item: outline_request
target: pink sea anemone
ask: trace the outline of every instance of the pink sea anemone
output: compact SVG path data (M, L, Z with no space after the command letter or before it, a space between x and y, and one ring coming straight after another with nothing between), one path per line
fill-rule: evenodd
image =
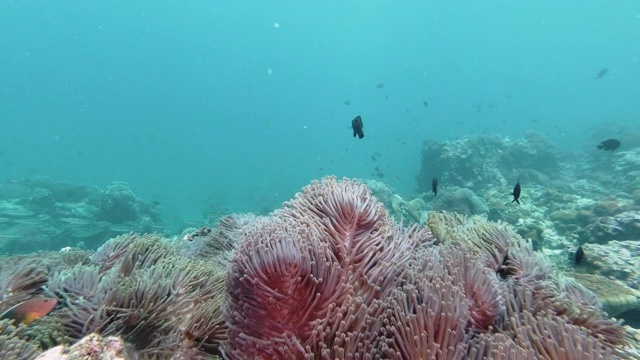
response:
M383 309L375 300L389 295L399 282L406 263L411 259L411 249L421 242L429 240L428 233L412 229L407 231L399 229L365 186L349 180L339 182L333 177L309 185L282 209L266 219L259 220L247 229L240 243L227 282L231 302L228 312L230 341L226 353L236 358L300 357L307 353L338 354L345 351L351 352L365 332L371 336L358 351L369 351L379 336L376 330L371 331L370 326Z
M507 225L442 213L430 220L429 228L415 227L405 229L397 225L366 187L356 182L329 177L308 186L282 209L243 226L226 280L228 339L223 350L228 359L374 359L378 358L409 359L563 358L576 359L588 356L629 355L623 347L633 342L621 325L605 319L598 309L581 303L569 309L550 278L548 266L532 250L530 244L508 229ZM563 338L565 330L571 339Z

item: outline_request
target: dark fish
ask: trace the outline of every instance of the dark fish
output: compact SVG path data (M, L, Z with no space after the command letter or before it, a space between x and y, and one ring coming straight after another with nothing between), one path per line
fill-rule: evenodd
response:
M597 74L595 78L595 79L599 79L603 77L607 74L609 70L606 68L602 68Z
M344 105L348 106L351 105L351 101L348 99L343 101Z
M380 172L379 171L376 175L380 178L384 178L385 177L384 173Z
M619 140L611 138L604 141L597 145L597 149L599 150L612 151L618 148L621 144Z
M579 266L584 257L584 251L581 244L575 252L574 256L575 264Z
M384 84L382 83L378 83L376 86L376 88L380 88L378 89L384 88Z
M503 258L502 265L498 268L497 272L499 276L503 279L505 279L510 275L509 268L510 261L508 248L507 249Z
M521 192L521 187L518 178L518 180L515 186L512 194L514 198L512 201L513 202L517 202L515 203L520 204L519 199Z
M387 94L385 94L385 101L388 101L389 99Z
M363 125L362 121L361 116L357 115L352 121L353 137L354 137L358 136L361 140L364 136L363 129Z
M372 155L371 157L372 161L376 161L376 159L375 155Z
M432 193L435 195L433 196L437 195L437 192L438 182L437 178L434 178L432 181Z
M424 107L428 107L429 103L428 105L428 101L423 101L423 105Z

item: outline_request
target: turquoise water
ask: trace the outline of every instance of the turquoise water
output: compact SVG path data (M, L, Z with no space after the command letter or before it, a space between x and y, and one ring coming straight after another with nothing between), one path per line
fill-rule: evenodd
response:
M372 166L381 167L386 179L400 194L414 191L422 141L485 133L519 138L529 128L544 132L562 151L594 150L593 136L607 138L626 127L637 127L640 110L640 2L548 1L451 2L327 1L220 2L216 1L55 2L0 1L0 175L3 181L44 175L54 179L105 186L113 181L125 181L139 197L160 201L167 227L200 220L208 206L224 207L232 211L251 211L263 207L277 207L311 180L330 174L352 177L371 177ZM353 139L349 121L358 114L363 117L365 139ZM594 77L603 67L610 70L601 80ZM380 155L374 164L370 156L376 152Z

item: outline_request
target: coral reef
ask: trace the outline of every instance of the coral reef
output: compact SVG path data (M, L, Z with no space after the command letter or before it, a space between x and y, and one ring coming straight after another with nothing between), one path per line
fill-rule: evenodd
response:
M308 186L281 210L248 225L240 237L230 271L227 276L229 340L223 351L229 359L316 358L370 358L413 359L434 357L445 359L513 357L519 359L550 358L633 357L626 347L636 344L629 331L603 313L594 295L579 285L553 276L546 261L534 252L530 244L503 224L446 213L429 213L429 228L412 227L404 229L393 223L383 206L361 184L345 179L326 178Z
M91 333L119 336L132 345L138 354L147 357L161 357L168 352L191 358L197 358L216 353L219 344L225 337L226 328L221 313L224 302L223 284L224 272L219 263L204 259L187 258L183 254L182 243L170 243L158 236L123 235L108 241L92 256L90 265L77 265L54 274L46 286L47 292L57 296L65 303L64 310L57 318L70 338L79 339Z
M625 147L614 153L608 153L596 152L590 157L589 162L581 169L586 178L591 178L604 187L609 188L614 188L630 194L640 187L640 147L631 148Z
M617 281L597 274L574 273L565 274L574 279L594 293L597 297L598 301L602 304L603 309L608 315L616 317L625 312L632 311L636 312L640 311L640 291L631 288Z
M505 223L444 212L429 212L426 225L398 225L365 185L352 180L327 177L308 186L278 210L266 216L233 215L222 218L215 228L202 228L170 241L158 235L125 234L112 239L95 251L67 251L11 258L0 270L0 291L7 307L26 298L45 295L57 297L59 304L51 313L29 325L0 320L0 355L32 359L45 350L77 342L76 350L112 358L201 359L367 358L374 359L475 359L498 358L529 359L640 358L632 351L638 344L630 329L607 317L595 295L575 281L555 274L547 260ZM117 345L108 356L105 343ZM115 342L105 339L117 335Z
M95 252L81 252L69 251L18 256L6 259L0 273L0 294L4 300L0 305L0 311L24 299L44 295L58 297L59 305L52 312L29 325L15 324L10 320L0 320L0 354L20 353L20 359L33 359L38 352L79 340L92 333L108 336L119 336L130 346L132 354L139 358L214 358L220 355L219 348L226 335L223 312L225 301L224 285L225 273L224 246L218 246L221 250L217 253L209 247L205 258L186 250L187 242L170 242L160 236L127 234L111 239Z
M488 186L502 186L513 183L519 176L524 182L543 184L548 182L550 178L556 178L560 168L558 155L553 144L541 134L531 131L527 131L523 138L514 142L498 136L470 136L454 141L433 141L425 143L422 153L421 165L416 178L419 191L429 193L431 181L434 177L439 179L441 184L463 187L476 191Z
M420 198L415 198L409 201L403 199L400 195L394 194L391 199L391 204L390 208L395 218L402 224L413 222L414 223L421 223L425 220L427 207L426 203Z
M163 225L154 203L143 202L133 194L126 184L120 182L111 184L103 191L91 186L54 181L45 177L0 184L0 252L12 254L33 252L43 250L58 250L65 247L73 247L96 248L113 236L134 231L143 233L163 231Z
M640 239L640 211L627 211L611 216L605 216L601 217L593 224L585 228L585 239L592 243L605 243L614 240L635 240Z
M489 213L489 210L483 199L479 197L471 190L453 186L447 188L446 191L441 191L439 195L433 198L433 200L428 203L429 210L436 211L443 211L454 212L465 215L477 215Z
M636 289L640 289L640 242L634 240L622 241L617 241L613 240L605 244L583 244L584 258L581 264L574 269L576 271L594 273L609 278L617 279L629 287Z
M392 208L393 196L399 196L395 194L393 189L385 182L377 180L369 179L363 179L359 180L367 186L375 197L384 204L387 209Z

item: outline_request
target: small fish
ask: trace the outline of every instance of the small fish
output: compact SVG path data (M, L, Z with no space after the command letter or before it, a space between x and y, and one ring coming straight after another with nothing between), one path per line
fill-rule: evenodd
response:
M498 268L497 272L499 276L503 279L505 279L510 275L509 266L511 261L509 257L509 253L508 249L507 249L503 258L502 265Z
M606 68L602 68L597 74L595 78L595 79L599 79L603 77L607 74L609 70Z
M584 251L581 245L580 245L575 252L574 256L575 264L579 266L584 257Z
M359 136L357 137L361 140L364 136L363 129L363 125L362 121L361 116L357 115L352 121L353 137Z
M422 101L424 102L422 103L424 107L428 107L429 104L428 101L424 100L426 101Z
M19 323L25 324L27 325L51 312L57 303L57 299L53 298L36 298L34 299L30 299L18 304L7 310L0 316L0 320L5 319L12 319Z
M384 84L382 83L378 83L376 86L376 88L380 88L378 89L384 88Z
M388 101L389 99L387 94L385 94L385 101Z
M520 204L519 199L521 192L521 186L518 179L517 183L515 184L514 189L512 194L514 198L511 203L515 202L518 204Z
M372 161L376 161L376 159L375 155L372 155L371 157Z
M351 105L351 101L348 99L343 101L344 105L348 106Z
M380 172L379 171L376 175L378 176L376 177L383 178L385 177L384 173Z
M432 181L432 193L435 195L433 196L437 195L437 192L438 182L437 178L434 178Z
M597 145L597 149L599 150L612 151L618 148L621 144L619 140L611 138L604 141Z

